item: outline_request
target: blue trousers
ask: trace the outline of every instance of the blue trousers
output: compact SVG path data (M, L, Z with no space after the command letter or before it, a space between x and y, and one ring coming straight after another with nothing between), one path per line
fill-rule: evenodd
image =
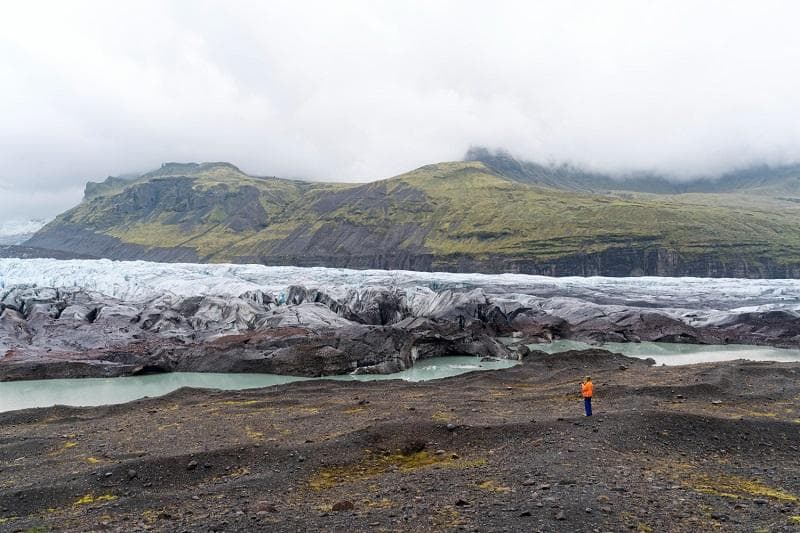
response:
M592 416L592 412L591 397L587 397L589 398L584 398L584 402L585 412L586 416Z

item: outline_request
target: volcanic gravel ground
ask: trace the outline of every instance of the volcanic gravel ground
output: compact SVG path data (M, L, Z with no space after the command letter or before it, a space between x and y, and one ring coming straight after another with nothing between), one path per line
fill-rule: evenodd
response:
M183 389L167 396L108 407L35 409L0 414L0 530L221 531L705 531L800 531L800 364L734 362L673 367L649 367L641 361L594 350L548 356L536 354L514 369L474 373L426 383L309 381L259 390L228 392ZM595 383L595 417L583 417L578 381L590 373Z

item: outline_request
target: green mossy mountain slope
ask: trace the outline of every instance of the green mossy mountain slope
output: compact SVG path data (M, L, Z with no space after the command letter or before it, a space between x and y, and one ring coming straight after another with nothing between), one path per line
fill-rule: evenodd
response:
M800 204L794 199L743 190L723 193L654 194L628 191L595 193L531 184L477 160L429 165L393 178L365 184L328 184L249 176L229 163L169 164L133 180L111 178L100 184L88 184L84 202L56 218L26 244L33 246L109 258L215 262L250 262L312 266L496 272L511 271L557 275L688 275L758 277L800 277Z

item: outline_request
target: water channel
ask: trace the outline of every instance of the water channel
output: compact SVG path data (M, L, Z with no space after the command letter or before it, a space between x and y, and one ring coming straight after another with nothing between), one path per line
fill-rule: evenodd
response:
M122 403L145 397L161 396L182 387L188 387L231 390L266 387L308 379L321 379L266 374L177 373L131 377L38 380L0 383L0 412L35 407L58 405L87 406ZM597 347L635 357L655 359L656 364L675 365L743 359L759 361L800 362L800 350L783 349L761 346L729 345L720 346L643 342L639 343L608 343ZM444 357L420 361L412 368L398 373L384 375L332 376L325 379L360 381L399 379L410 381L421 381L444 378L472 371L500 369L516 365L514 360L484 361L472 356ZM572 341L558 341L548 344L529 345L533 349L556 353L568 350L589 348L588 344Z

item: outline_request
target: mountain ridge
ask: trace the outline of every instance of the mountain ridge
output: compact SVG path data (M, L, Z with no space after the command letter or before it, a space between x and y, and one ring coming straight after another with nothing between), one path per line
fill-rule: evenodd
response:
M465 155L465 160L482 162L499 173L521 182L568 190L595 192L625 191L658 194L713 193L748 190L764 194L781 191L780 186L788 183L792 194L800 196L800 164L772 166L764 164L752 165L713 176L701 176L689 179L680 180L664 175L648 172L636 172L625 174L618 174L589 171L569 164L549 165L518 159L505 150L491 150L479 146L470 148Z
M229 163L169 163L129 181L113 178L88 187L83 201L48 224L25 244L34 247L116 259L205 262L246 262L282 265L490 272L516 272L555 275L693 275L717 277L800 277L800 205L793 199L749 192L657 194L632 190L576 190L575 183L588 187L588 178L577 175L559 184L536 182L528 175L516 174L489 158L489 162L474 160L430 164L392 178L359 184L324 183L251 176ZM517 163L523 173L531 164Z

